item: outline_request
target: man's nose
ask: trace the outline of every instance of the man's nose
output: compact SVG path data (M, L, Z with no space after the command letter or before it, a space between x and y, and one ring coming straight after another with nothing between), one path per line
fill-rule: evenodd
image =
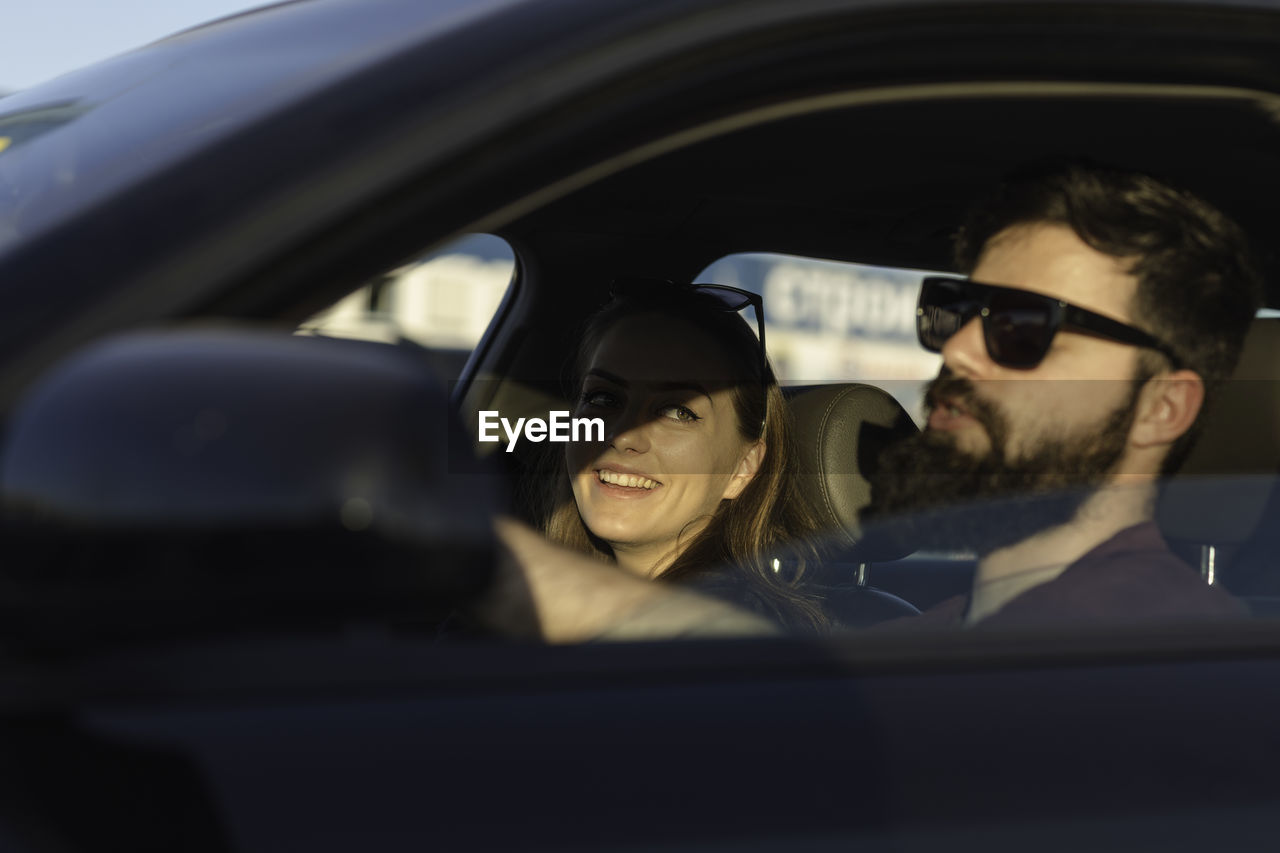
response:
M646 452L650 445L649 429L651 422L643 417L644 413L639 411L624 411L609 426L610 430L609 439L609 445L620 452L630 451L636 453Z
M948 339L942 348L943 363L956 375L968 378L976 378L984 376L989 373L993 365L987 350L980 315L975 315L966 321L957 332Z

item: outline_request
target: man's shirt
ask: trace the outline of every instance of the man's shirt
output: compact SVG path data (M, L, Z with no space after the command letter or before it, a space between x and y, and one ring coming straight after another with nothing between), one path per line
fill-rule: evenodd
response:
M1153 521L1126 528L1085 554L1050 581L1027 590L978 623L983 626L1025 627L1029 626L1170 621L1240 617L1248 614L1247 607L1224 591L1208 584L1169 548ZM895 621L896 626L938 627L963 624L970 597L964 594L944 601L917 616Z

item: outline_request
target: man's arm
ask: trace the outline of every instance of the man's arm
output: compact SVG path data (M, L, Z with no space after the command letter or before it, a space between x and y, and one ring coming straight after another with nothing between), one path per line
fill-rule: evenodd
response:
M608 640L620 641L678 637L766 635L778 633L776 628L765 619L721 601L668 584L638 578L602 562L549 543L538 533L513 519L499 519L495 525L501 548L497 579L476 613L488 627L507 633L535 637L556 643Z

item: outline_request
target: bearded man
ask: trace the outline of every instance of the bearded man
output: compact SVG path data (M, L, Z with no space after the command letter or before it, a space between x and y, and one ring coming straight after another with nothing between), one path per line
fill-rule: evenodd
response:
M1206 402L1233 371L1247 330L1261 302L1261 287L1240 228L1206 202L1144 175L1073 164L1024 173L1008 181L971 211L957 242L957 260L968 279L930 277L923 283L916 321L920 342L944 357L940 374L927 390L928 423L922 434L885 452L873 477L872 519L906 518L916 547L975 551L980 558L970 594L944 602L919 618L929 623L1043 624L1047 622L1215 617L1240 613L1240 604L1207 583L1167 548L1153 520L1159 477L1175 470L1192 446Z

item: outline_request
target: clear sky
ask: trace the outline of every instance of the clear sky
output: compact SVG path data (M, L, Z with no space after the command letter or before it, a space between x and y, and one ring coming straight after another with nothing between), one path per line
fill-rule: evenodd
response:
M125 51L194 25L240 11L268 4L270 0L28 0L24 2L4 2L0 15L0 91L12 91L27 87L66 72Z

